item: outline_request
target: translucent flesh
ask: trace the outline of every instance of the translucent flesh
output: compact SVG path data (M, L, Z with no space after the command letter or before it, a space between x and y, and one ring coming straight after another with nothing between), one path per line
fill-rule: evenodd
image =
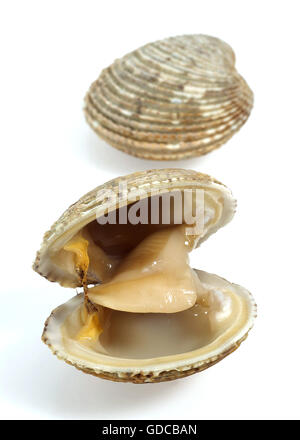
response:
M76 309L69 313L61 328L64 344L69 352L88 361L96 361L102 355L123 359L148 359L176 355L200 349L209 350L210 345L216 346L223 343L240 329L247 320L249 312L246 299L235 291L235 287L228 284L221 288L217 288L204 284L205 291L198 295L196 304L188 310L176 313L130 313L113 310L103 307L99 308L98 317L101 324L101 331L98 338L91 337L78 339L78 335L83 325L82 311L85 307L83 303Z
M193 272L188 263L188 251L185 245L185 235L183 226L176 226L153 233L146 238L123 259L112 278L109 282L88 289L88 297L94 303L111 309L129 312L146 313L173 313L188 309L195 304L200 282Z
M163 225L161 214L156 225L151 223L151 208L149 212L148 224L109 224L101 225L96 221L89 224L66 243L58 256L70 271L75 269L84 286L86 278L95 280L96 287L85 288L86 298L95 306L91 312L84 304L80 314L80 325L74 338L81 343L101 345L101 350L122 353L121 346L129 356L146 356L151 354L151 338L156 341L155 353L166 353L185 352L208 342L212 336L209 330L215 327L214 334L218 332L218 321L207 310L207 292L188 263L188 252L190 248L190 242L185 230L186 225L174 226L175 206L172 205L170 213L171 224ZM206 194L206 226L215 221L219 214L217 208L218 203L211 201ZM122 215L122 207L116 211L118 220ZM150 198L143 201L144 205L150 205ZM138 342L145 339L145 349L142 349L143 344ZM165 337L158 337L162 331Z

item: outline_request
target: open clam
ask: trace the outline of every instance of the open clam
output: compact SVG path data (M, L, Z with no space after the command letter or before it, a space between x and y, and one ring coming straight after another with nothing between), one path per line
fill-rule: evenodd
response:
M245 81L238 73L235 67L235 56L231 47L220 39L204 35L185 35L169 38L148 44L124 56L102 71L99 77L91 86L86 96L84 110L87 121L99 136L113 146L129 154L147 159L168 160L180 159L205 154L219 147L231 138L247 120L253 105L253 94Z
M88 193L66 211L45 235L43 243L34 263L33 269L49 280L68 287L83 287L83 292L55 309L46 321L42 339L57 357L85 372L107 379L138 383L166 381L186 376L205 369L219 361L236 349L246 337L253 324L256 313L255 301L248 291L217 276L191 268L188 263L188 253L231 219L235 210L235 202L229 190L222 184L207 175L188 170L168 169L141 172L115 179Z

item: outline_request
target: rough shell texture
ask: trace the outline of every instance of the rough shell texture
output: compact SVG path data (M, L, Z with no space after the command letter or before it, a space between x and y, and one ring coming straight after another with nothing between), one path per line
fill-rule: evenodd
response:
M115 204L111 204L110 197L112 192L116 194L118 207L120 207L128 204L128 200L141 189L145 191L145 196L149 196L152 191L167 192L189 188L216 189L223 198L223 214L217 224L207 232L205 236L195 238L195 248L199 245L218 229L230 221L235 211L236 203L229 189L224 185L208 175L191 170L177 169L159 169L139 172L117 178L99 186L82 197L75 203L71 205L53 225L49 231L45 233L43 242L33 265L33 269L41 275L45 277L50 281L58 281L61 285L65 285L63 280L57 276L49 258L48 251L59 242L66 241L69 233L74 234L85 225L92 221L96 218L99 207L103 207L108 211L115 209ZM120 193L120 184L126 184L126 191Z
M82 360L66 352L60 340L59 332L60 325L67 315L67 311L70 303L74 301L76 303L80 303L80 294L72 299L67 303L63 304L53 311L45 323L42 340L58 358L86 373L91 374L100 378L118 382L147 383L163 382L185 377L202 371L214 365L236 350L247 337L249 332L253 326L257 313L257 308L253 296L244 288L235 284L231 284L226 280L216 275L197 270L198 276L202 277L219 286L231 285L233 289L245 298L248 304L248 318L246 323L232 337L215 352L208 353L205 357L199 357L196 352L189 354L185 361L170 362L167 357L165 363L161 365L155 364L152 366L144 367L138 359L135 366L126 365L125 361L121 368L113 368L108 365L103 365L95 363L89 365Z
M135 156L147 159L169 160L185 158L205 154L224 144L247 120L253 105L253 94L245 81L235 69L235 56L230 46L216 38L203 35L185 35L170 38L145 45L117 60L110 66L102 71L99 77L91 86L85 98L85 114L87 121L100 137L116 148Z

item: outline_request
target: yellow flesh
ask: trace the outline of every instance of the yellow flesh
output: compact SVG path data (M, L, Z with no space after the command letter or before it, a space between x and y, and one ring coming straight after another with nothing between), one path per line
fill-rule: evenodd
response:
M89 266L89 262L90 262L87 249L88 249L89 242L79 233L74 237L65 245L63 249L70 252L74 253L74 261L77 273L78 273L83 283L87 282L86 281L87 273Z
M67 255L74 255L68 267L65 262L65 268L71 272L72 272L75 264L75 269L83 285L86 282L87 278L95 280L95 282L104 282L109 279L118 263L118 258L108 256L100 247L95 244L88 231L85 229L78 233L66 244L64 246L61 252L67 252ZM64 261L68 263L68 259L63 253ZM62 265L62 259L60 259L60 264Z
M100 323L99 313L95 312L88 314L85 304L81 310L80 316L82 324L82 326L75 338L80 341L97 341L103 330Z

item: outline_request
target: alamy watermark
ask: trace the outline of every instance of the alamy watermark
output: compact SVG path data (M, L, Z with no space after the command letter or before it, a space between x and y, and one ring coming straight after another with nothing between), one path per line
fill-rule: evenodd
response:
M130 223L131 225L146 224L178 225L183 224L190 226L186 230L186 234L191 235L201 235L204 229L205 205L204 190L192 188L186 189L177 189L171 192L165 189L158 190L155 186L152 187L131 189L128 191L126 182L120 182L117 189L111 190L100 190L96 196L104 201L98 208L96 214L98 223L102 225L109 224L126 224Z

